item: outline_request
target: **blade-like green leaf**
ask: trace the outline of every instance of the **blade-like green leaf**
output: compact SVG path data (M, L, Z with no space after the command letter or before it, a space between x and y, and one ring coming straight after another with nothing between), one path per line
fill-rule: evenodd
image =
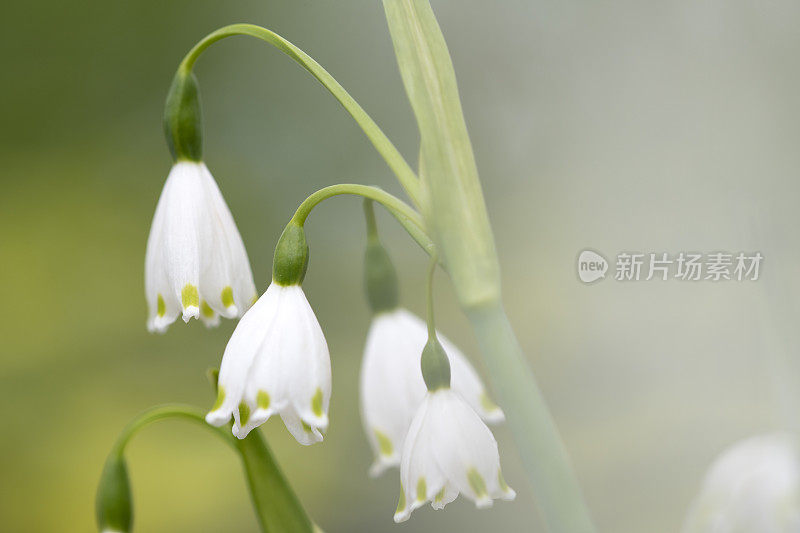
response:
M424 213L445 265L453 280L456 291L463 306L473 307L500 299L499 271L491 229L474 158L459 98L455 74L448 50L440 29L427 0L384 0L386 14L402 77L419 126L421 139L420 174L424 197Z

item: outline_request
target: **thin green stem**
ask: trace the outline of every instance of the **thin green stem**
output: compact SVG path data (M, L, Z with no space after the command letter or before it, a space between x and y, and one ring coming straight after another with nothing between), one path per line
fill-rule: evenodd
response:
M314 76L340 103L355 120L395 174L414 205L420 206L421 197L419 181L415 173L397 149L374 121L345 89L322 67L312 58L293 44L279 35L265 28L249 24L233 24L219 29L209 34L194 46L184 58L179 68L187 71L191 70L194 64L203 51L216 42L225 38L238 35L254 37L272 45L287 55Z
M367 232L367 237L370 242L378 242L379 239L376 219L373 205L374 201L370 199L364 199L363 206L365 217L365 221Z
M121 455L131 438L143 428L160 420L175 418L184 419L198 424L216 434L232 447L236 448L236 444L232 435L223 428L219 428L209 425L205 420L203 412L192 406L176 404L164 404L144 411L131 421L121 432L114 446L114 451Z
M431 255L429 265L427 276L427 322L428 334L430 339L436 339L436 334L434 316L434 305L433 284L434 276L438 260L436 253Z
M423 249L427 254L432 254L435 248L433 242L425 230L425 224L421 215L410 206L401 200L377 187L358 184L337 184L320 189L305 199L297 209L291 221L302 226L312 210L321 202L334 196L343 195L356 195L376 201L385 207L400 223L409 234Z

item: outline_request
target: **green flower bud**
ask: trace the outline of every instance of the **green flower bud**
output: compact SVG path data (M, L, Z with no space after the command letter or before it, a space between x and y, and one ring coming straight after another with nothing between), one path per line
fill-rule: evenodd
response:
M396 271L386 250L377 238L369 237L365 254L365 266L364 279L366 294L371 310L375 313L392 310L398 307L399 302L398 291L398 281Z
M164 128L167 141L172 155L175 160L185 159L199 162L202 158L202 118L197 81L192 72L179 69L174 78L166 100L164 116Z
M421 362L422 375L428 390L432 392L439 389L450 387L451 371L448 357L444 349L441 344L435 336L431 336L425 346L422 353Z
M96 518L99 532L108 533L127 533L131 531L133 515L131 492L126 463L123 456L113 451L108 458L102 472L96 495Z
M309 250L306 240L303 226L291 221L284 230L275 248L273 264L273 281L281 286L300 285L304 279L307 269L309 257Z

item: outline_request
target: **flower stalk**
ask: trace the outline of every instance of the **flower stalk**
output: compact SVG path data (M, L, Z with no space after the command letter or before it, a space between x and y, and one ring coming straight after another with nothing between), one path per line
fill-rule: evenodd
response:
M303 201L297 209L291 221L302 226L313 209L324 200L340 195L354 195L378 202L386 208L403 227L407 232L428 254L432 253L435 247L432 240L426 231L424 219L415 209L393 195L377 187L358 184L335 184L321 189L312 194Z
M133 519L130 490L124 456L124 452L132 437L144 428L158 421L169 419L183 419L200 425L218 436L239 454L248 481L248 485L259 525L263 533L316 533L321 531L314 525L280 469L261 434L256 431L241 440L234 438L228 429L207 424L202 412L189 405L167 404L149 409L132 420L120 433L108 457L98 488L96 501L98 526L100 531L118 531L127 533L130 529Z
M220 40L233 36L250 36L272 45L298 63L313 76L335 97L361 128L391 169L396 175L412 202L419 206L421 202L419 180L412 169L397 149L374 121L347 91L318 63L301 49L279 35L265 28L250 24L233 24L221 28L209 34L195 45L184 58L179 67L179 71L190 72L200 55L210 46Z
M444 388L450 388L451 380L451 366L447 355L442 345L437 338L434 315L434 302L433 283L438 259L435 253L430 259L427 280L427 321L428 339L421 356L421 370L424 381L429 392Z

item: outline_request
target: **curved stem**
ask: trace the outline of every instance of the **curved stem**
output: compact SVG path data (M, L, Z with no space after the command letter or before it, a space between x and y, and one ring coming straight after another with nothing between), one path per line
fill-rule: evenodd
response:
M433 253L435 248L433 242L425 231L425 225L422 216L410 206L401 200L377 187L358 184L337 184L320 189L305 199L297 209L291 221L302 226L313 209L321 202L331 197L339 195L356 195L376 201L385 207L400 223L409 234L429 255Z
M272 45L287 55L314 76L340 103L356 121L395 174L411 200L415 205L420 206L419 181L415 173L397 149L374 121L345 89L322 67L312 58L293 44L279 35L265 28L249 24L233 24L219 29L209 34L194 46L184 58L179 68L190 71L197 59L204 50L214 43L227 37L240 35L254 37Z
M194 422L199 424L205 428L221 437L227 443L236 449L236 443L232 435L223 428L218 428L210 425L205 421L204 414L198 409L188 405L172 404L167 404L154 407L143 412L131 421L121 432L114 446L114 451L121 455L129 441L138 431L151 424L158 421L170 418L180 418Z

